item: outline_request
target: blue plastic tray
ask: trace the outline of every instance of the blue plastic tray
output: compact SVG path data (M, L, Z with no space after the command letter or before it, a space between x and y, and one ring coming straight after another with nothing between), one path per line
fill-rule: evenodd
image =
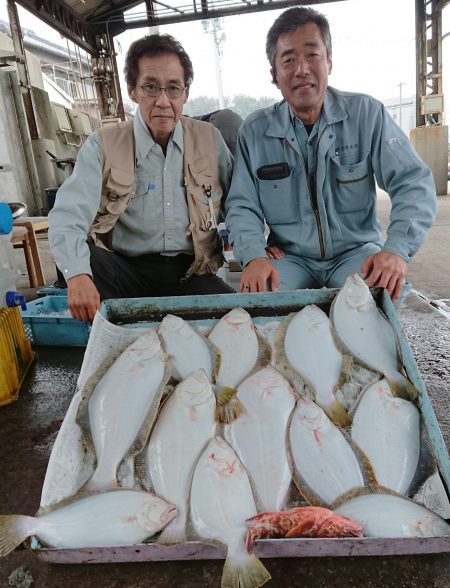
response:
M27 303L27 309L21 312L24 324L25 331L31 343L38 345L55 346L86 346L91 328L89 323L79 321L71 317L68 313L67 300L67 296L56 296L52 295Z

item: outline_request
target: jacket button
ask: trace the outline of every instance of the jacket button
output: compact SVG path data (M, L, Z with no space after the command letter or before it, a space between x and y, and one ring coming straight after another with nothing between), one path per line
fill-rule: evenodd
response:
M353 168L351 168L348 170L350 174L351 173L354 171Z
M332 139L333 137L333 136L331 133L329 136L329 139Z

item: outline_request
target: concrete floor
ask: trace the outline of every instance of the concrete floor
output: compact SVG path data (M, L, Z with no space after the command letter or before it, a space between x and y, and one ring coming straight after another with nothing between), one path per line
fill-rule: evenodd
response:
M83 348L38 348L36 361L17 402L9 406L0 408L0 462L2 467L0 479L1 513L19 513L33 515L37 510L50 451L76 386L76 380L83 356ZM450 243L450 197L440 197L437 222L431 230L427 241L410 265L409 278L414 288L399 312L399 317L429 394L448 449L450 444L450 266L448 255ZM269 586L284 588L301 586L307 588L336 587L356 588L423 587L450 588L450 558L448 554L416 556L271 559L264 562L274 578ZM0 588L8 586L8 576L21 565L32 574L35 587L50 588L70 587L95 588L114 588L219 587L223 561L189 562L162 562L130 564L53 565L43 562L25 545L0 561ZM43 239L40 243L48 284L55 279L54 267L46 243ZM379 202L380 217L385 225L389 210L389 201L381 195ZM28 289L25 276L18 284L29 300L35 296L35 290ZM238 274L231 278L236 283ZM17 252L20 263L22 253Z

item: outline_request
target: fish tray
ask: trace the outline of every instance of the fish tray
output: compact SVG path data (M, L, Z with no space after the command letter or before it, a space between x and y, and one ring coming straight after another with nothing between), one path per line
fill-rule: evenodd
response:
M243 307L260 324L277 316L281 319L292 312L298 312L304 305L315 304L328 313L331 304L340 289L319 289L276 293L232 294L111 300L104 301L99 312L111 323L132 328L156 326L169 312L190 321L198 321L206 326L224 315L234 307ZM429 537L381 538L368 537L364 538L302 539L271 539L257 540L254 547L254 554L260 558L285 558L363 556L416 555L450 553L450 537ZM196 541L170 546L163 546L156 543L144 543L132 546L70 549L44 548L34 536L31 547L36 549L40 558L48 562L64 564L104 563L225 559L225 549ZM372 294L378 306L386 315L398 338L399 351L408 377L419 392L418 404L440 475L448 496L450 487L450 459L432 406L411 350L404 335L394 307L389 296L381 289L371 289Z
M68 309L66 296L50 295L27 303L27 309L21 311L23 321L26 334L31 343L35 345L76 347L77 346L86 346L89 337L90 329L89 323L79 321L70 316L66 316Z

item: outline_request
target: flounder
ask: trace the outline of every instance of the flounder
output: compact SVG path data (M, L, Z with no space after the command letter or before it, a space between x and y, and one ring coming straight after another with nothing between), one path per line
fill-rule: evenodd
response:
M268 366L259 370L242 382L238 387L237 396L241 403L243 411L240 417L225 427L225 435L238 455L253 483L261 510L275 511L281 509L285 504L291 481L291 477L285 442L287 423L294 407L296 398L288 382L272 367Z
M415 397L417 392L414 386L401 372L401 362L398 354L396 334L389 322L377 306L368 287L359 275L353 274L348 277L340 291L333 301L331 308L331 318L334 330L342 345L355 357L366 366L384 375L396 395L405 395L409 398Z
M121 461L127 454L134 455L143 449L155 418L168 376L166 357L162 350L159 338L155 331L150 331L128 346L98 382L91 395L80 404L79 419L83 424L87 410L89 428L97 459L97 464L93 475L83 488L87 493L117 487L116 471Z
M192 483L190 501L190 516L195 533L202 540L215 542L227 546L227 556L224 566L221 584L222 588L258 588L270 579L270 575L258 558L247 553L245 542L246 530L245 519L257 514L256 507L247 473L232 448L221 437L215 437L210 442L202 454L196 466Z
M177 515L176 507L155 495L144 491L127 489L116 489L71 501L62 506L44 514L34 517L19 515L0 515L0 557L9 553L27 537L35 535L45 544L54 548L69 549L92 547L106 547L132 545L139 543L158 532Z
M338 427L330 421L323 410L311 400L305 399L300 399L292 415L288 431L288 437L289 453L291 457L293 478L299 490L310 503L327 506L334 502L339 496L354 488L364 487L368 473L362 468L362 457L357 454L352 446Z
M287 359L294 369L312 389L315 401L327 414L332 421L341 426L347 426L350 422L346 409L335 397L334 393L341 382L341 376L343 369L343 356L337 347L332 335L330 320L324 311L312 304L306 306L292 317L288 321L284 337L284 352Z
M367 456L372 466L376 479L379 484L402 494L406 493L414 477L418 466L421 440L420 427L420 416L417 408L412 402L393 396L387 381L383 379L366 389L358 402L353 418L351 429L351 437Z
M158 543L183 543L186 539L186 523L190 486L195 465L201 453L210 439L214 436L216 427L215 414L216 401L211 385L203 369L198 369L179 384L165 402L159 414L150 436L146 458L152 486L156 493L177 505L179 513L176 519L166 528L158 539Z

